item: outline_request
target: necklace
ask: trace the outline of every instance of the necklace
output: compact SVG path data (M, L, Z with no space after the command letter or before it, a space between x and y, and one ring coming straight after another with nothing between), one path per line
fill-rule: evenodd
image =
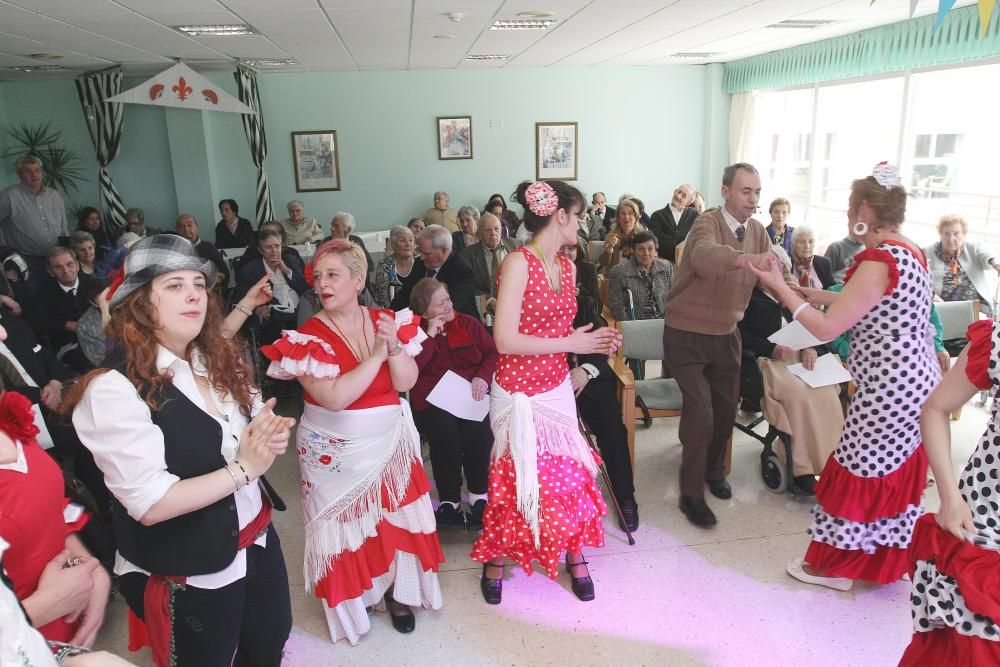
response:
M363 360L363 349L359 341L357 347L352 341L342 330L332 318L325 311L320 314L332 327L335 332L343 341L348 347L353 355L359 363ZM364 350L368 351L368 356L370 356L371 346L369 342L366 323L362 314L362 333L364 341Z
M561 278L560 267L558 263L555 271L551 270L548 261L533 239L531 245L535 252L543 263L544 272L552 290L558 293L561 292Z

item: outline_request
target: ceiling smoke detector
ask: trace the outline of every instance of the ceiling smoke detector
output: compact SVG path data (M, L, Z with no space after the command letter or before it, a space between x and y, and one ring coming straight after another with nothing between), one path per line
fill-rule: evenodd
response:
M457 23L461 22L464 17L464 14L460 12L451 12L445 15L453 22Z

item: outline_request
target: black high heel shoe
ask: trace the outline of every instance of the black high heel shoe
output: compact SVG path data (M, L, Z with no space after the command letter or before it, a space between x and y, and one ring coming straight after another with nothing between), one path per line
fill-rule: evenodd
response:
M505 564L496 565L489 563L484 563L480 584L482 594L487 604L494 605L500 604L502 600L502 580ZM499 568L500 572L500 577L495 579L486 577L487 567Z
M585 566L589 564L585 559L579 561L575 563L570 563L569 559L569 555L567 552L566 561L566 568L571 577L571 589L580 601L591 601L595 599L595 594L594 585L592 579L589 575L578 577L574 576L572 568L581 565Z
M388 593L385 597L386 606L393 626L396 631L405 634L412 633L415 628L415 617L409 606L394 601Z

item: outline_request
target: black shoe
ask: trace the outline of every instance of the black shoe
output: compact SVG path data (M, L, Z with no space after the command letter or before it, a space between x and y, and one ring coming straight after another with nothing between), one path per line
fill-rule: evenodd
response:
M739 409L744 412L751 413L761 413L761 408L758 402L747 399L743 399L740 404Z
M703 527L713 526L717 523L716 517L704 500L700 498L693 498L681 495L680 500L680 509L693 524Z
M503 572L505 565L497 565L486 563L483 566L483 572L481 578L481 592L487 604L494 605L499 605L502 600L502 582ZM500 577L495 579L487 577L486 572L488 567L498 568L500 571Z
M817 482L815 475L802 475L794 477L794 485L805 495L815 495L815 486Z
M720 499L731 499L732 495L732 488L726 479L719 480L711 480L707 482L710 492L716 497Z
M621 501L620 506L621 512L624 519L624 524L619 519L619 526L623 531L627 528L630 533L636 531L639 525L639 516L637 504L633 499L628 501Z
M442 502L435 512L436 524L438 529L461 527L465 528L465 514L460 507L453 505L448 502Z
M409 606L397 602L388 595L386 595L385 600L392 624L395 630L401 633L406 634L413 632L415 628L415 617Z
M468 514L468 526L470 530L477 530L482 528L483 522L483 516L487 503L486 499L481 499L473 503Z
M589 575L578 577L574 576L572 572L572 568L580 565L588 566L588 561L582 560L575 563L570 563L569 556L567 552L566 561L566 568L571 577L571 589L579 600L584 601L591 601L595 599L594 585L592 579Z

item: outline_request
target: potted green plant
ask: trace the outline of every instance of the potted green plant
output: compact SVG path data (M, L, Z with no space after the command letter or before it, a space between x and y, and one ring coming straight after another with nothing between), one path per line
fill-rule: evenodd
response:
M60 145L61 131L53 129L50 123L32 125L23 123L5 128L5 134L11 139L10 146L2 155L3 159L18 159L25 155L33 155L42 161L45 185L64 193L71 191L78 191L78 183L85 178L81 167L82 161L74 152Z

